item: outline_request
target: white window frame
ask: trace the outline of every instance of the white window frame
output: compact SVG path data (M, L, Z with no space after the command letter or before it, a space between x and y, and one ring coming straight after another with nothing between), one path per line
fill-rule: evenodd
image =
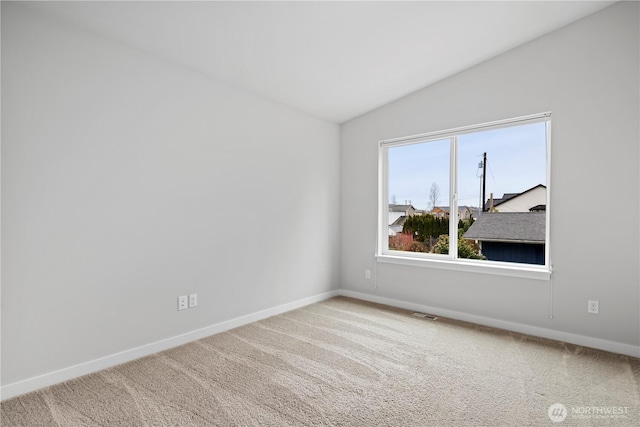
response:
M550 212L551 118L551 112L537 114L416 135L379 141L378 228L376 258L377 262L446 269L478 273L521 277L542 280L549 280L551 276L550 245ZM539 265L481 260L463 259L457 258L457 244L458 206L457 193L458 137L465 134L537 122L546 122L546 194L545 265ZM388 149L399 146L443 140L450 139L450 152L449 205L450 209L449 228L450 243L448 255L390 250L388 246L389 190Z

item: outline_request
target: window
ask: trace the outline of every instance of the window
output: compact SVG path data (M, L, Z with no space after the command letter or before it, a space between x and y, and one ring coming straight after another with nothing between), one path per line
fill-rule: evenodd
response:
M378 261L440 266L444 268L466 269L490 273L523 275L527 277L549 278L549 144L551 113L534 115L433 133L380 141L379 228L377 257Z

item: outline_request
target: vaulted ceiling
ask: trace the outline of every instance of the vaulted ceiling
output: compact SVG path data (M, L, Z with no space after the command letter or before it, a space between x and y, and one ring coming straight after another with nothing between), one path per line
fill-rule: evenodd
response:
M334 122L341 123L445 78L601 9L613 3L588 1L415 2L113 2L28 2L25 6L178 63L261 96L283 103Z

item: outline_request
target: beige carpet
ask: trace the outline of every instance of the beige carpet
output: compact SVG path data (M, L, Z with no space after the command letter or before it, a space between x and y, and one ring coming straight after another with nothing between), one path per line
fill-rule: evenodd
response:
M3 402L1 410L1 426L461 426L497 426L600 425L640 426L640 359L613 354L444 319L432 320L416 318L410 312L344 298L334 298L151 356ZM568 411L563 422L553 423L548 414L549 406L561 402Z

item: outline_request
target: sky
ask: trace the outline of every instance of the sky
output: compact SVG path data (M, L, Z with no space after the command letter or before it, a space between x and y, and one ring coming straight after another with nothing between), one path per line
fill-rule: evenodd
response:
M505 193L520 193L539 184L546 185L546 122L534 123L461 135L459 139L458 154L458 205L479 206L481 197L481 166L483 153L487 152L486 200L492 192L494 198L500 198ZM388 158L389 164L389 203L396 201L399 205L409 201L417 209L431 209L429 196L431 185L435 182L439 189L438 206L449 206L449 172L450 140L441 140L389 148Z

